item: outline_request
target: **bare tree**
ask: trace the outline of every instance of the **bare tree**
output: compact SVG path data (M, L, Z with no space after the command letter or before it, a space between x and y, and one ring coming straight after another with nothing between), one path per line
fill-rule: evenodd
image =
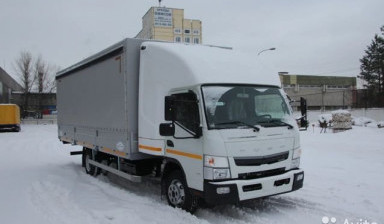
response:
M42 93L43 91L43 81L45 77L46 75L47 77L47 67L45 63L43 61L41 55L37 58L37 59L35 63L35 76L37 80L38 90L39 93Z
M39 94L37 95L38 97L38 109L40 113L39 113L41 116L43 110L42 105L43 95L42 95L44 88L44 81L47 75L48 71L48 66L43 61L41 55L40 55L35 62L35 78L37 81L37 90Z
M37 81L37 89L36 89L38 93L49 93L54 92L55 88L55 82L54 75L57 69L55 66L50 65L46 62L43 60L41 56L39 56L36 61L35 64L35 78Z
M32 69L33 65L33 61L31 53L27 51L22 51L19 56L16 60L14 65L16 72L19 77L22 84L24 97L23 107L24 111L28 106L28 102L29 94L31 92L33 85L35 81L35 76L31 73L33 73Z
M39 112L39 116L42 116L43 110L42 104L43 105L44 94L53 92L55 89L55 81L53 72L55 71L55 67L50 65L42 59L41 55L36 59L34 68L35 72L35 78L37 81L36 85L36 89L39 94L37 95Z
M33 85L35 81L35 76L34 78L32 69L33 65L33 61L31 53L27 51L22 51L19 56L16 60L15 62L15 66L16 72L19 77L21 82L22 82L23 92L25 93L29 93L32 89Z
M55 93L56 91L56 75L61 69L61 67L56 65L50 65L49 67L50 69L49 78L47 78L45 86L45 91L48 93Z
M30 106L30 95L32 92L37 93L38 106L41 113L42 107L42 101L44 93L50 93L55 92L56 88L55 79L54 75L58 71L58 67L50 65L45 61L43 59L41 55L34 60L34 58L30 52L26 51L22 51L19 56L15 61L14 68L17 75L18 75L23 87L23 95L22 108L25 112Z

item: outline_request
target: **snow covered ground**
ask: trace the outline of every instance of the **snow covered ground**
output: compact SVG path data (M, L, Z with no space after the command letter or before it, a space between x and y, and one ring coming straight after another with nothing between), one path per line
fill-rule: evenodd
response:
M111 177L100 176L96 178L86 175L82 168L80 156L70 156L68 151L80 149L79 147L61 144L57 138L57 127L53 125L23 125L21 133L0 133L0 223L8 224L13 223L33 224L56 223L136 223L268 223L323 223L322 219L336 217L336 223L356 223L366 221L372 223L384 223L384 128L380 129L374 126L357 127L345 132L320 134L320 129L316 127L313 131L311 126L307 132L301 132L302 149L303 147L302 166L306 172L304 187L296 192L243 203L239 205L228 205L198 210L195 215L168 206L165 200L160 199L159 183L149 180L136 184Z

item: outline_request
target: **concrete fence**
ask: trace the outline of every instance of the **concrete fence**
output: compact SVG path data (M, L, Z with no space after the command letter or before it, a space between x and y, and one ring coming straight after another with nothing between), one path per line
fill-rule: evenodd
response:
M21 120L21 124L32 124L36 125L53 124L57 124L57 115L43 115L43 117L42 119L26 118Z

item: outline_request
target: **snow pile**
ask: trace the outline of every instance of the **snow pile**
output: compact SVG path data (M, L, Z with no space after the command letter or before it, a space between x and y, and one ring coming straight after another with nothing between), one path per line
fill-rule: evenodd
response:
M381 121L377 123L378 128L384 128L384 121Z
M351 114L349 111L343 110L332 111L332 118L333 128L336 129L351 129L352 127L352 119Z
M357 126L365 126L365 128L368 124L375 123L376 123L373 119L365 117L353 117L352 120L352 125Z

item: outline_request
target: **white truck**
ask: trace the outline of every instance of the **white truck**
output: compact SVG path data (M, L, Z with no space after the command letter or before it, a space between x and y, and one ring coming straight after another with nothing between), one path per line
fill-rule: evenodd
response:
M280 87L278 75L264 72L255 60L250 62L231 49L221 47L160 42L128 38L58 73L56 78L57 82L58 138L64 143L83 146L83 150L71 152L72 155L81 154L86 173L93 175L103 172L109 172L135 182L141 181L143 177L156 177L161 180L161 189L171 206L181 208L193 213L201 201L212 204L232 203L294 191L303 186L304 172L299 168L301 151L299 139L299 131L286 96Z

